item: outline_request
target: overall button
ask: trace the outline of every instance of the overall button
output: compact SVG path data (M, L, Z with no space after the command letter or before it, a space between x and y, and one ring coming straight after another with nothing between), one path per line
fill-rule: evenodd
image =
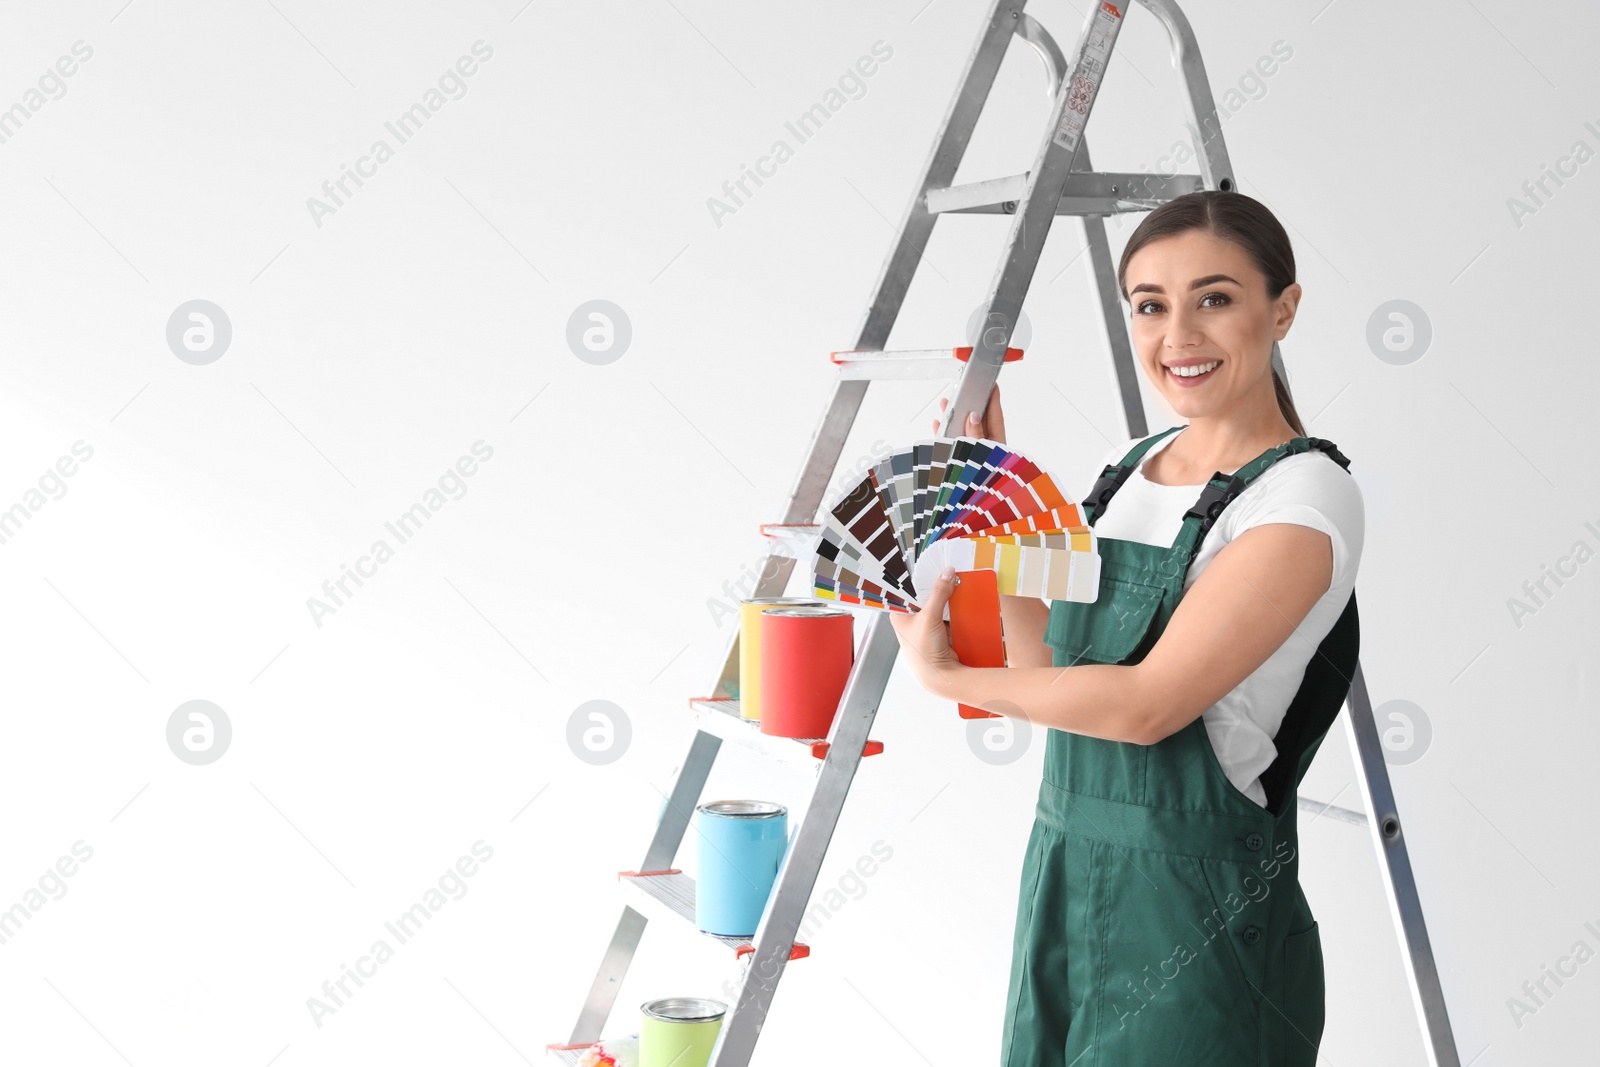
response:
M1261 930L1257 927L1253 925L1246 927L1240 934L1247 945L1254 945L1261 939Z
M1264 836L1259 833L1253 832L1245 839L1245 844L1248 849L1252 851L1257 851L1261 849L1265 842Z

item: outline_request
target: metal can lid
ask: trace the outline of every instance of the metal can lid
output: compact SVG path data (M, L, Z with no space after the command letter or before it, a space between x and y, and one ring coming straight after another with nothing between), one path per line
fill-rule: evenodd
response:
M674 997L646 1001L641 1006L641 1010L645 1015L656 1019L675 1022L695 1022L719 1019L726 1013L727 1005L724 1001L706 998Z
M774 802L755 800L720 800L699 804L696 810L705 814L717 816L730 816L752 818L766 818L784 815L787 811L786 806Z
M799 597L763 597L759 598L745 598L740 603L749 604L764 605L768 604L777 605L818 605L822 603L815 598Z
M773 615L789 617L824 617L847 616L851 615L850 611L840 608L817 606L813 607L795 607L775 608L762 613L768 616Z

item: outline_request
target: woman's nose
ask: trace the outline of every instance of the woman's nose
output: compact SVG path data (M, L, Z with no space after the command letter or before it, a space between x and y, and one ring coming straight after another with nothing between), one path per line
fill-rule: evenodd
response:
M1186 312L1178 311L1169 316L1164 344L1169 348L1180 349L1193 347L1200 343L1203 336L1196 323Z

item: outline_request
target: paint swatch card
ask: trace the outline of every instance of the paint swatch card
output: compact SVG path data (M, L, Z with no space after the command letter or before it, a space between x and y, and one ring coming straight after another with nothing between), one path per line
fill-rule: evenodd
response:
M825 509L812 572L815 597L887 610L915 611L943 568L994 573L997 593L1092 603L1098 596L1100 564L1095 534L1085 521L1080 506L1063 493L1052 476L1014 448L988 439L962 437L923 439L878 461Z
M911 597L909 561L899 548L890 519L878 489L876 476L870 471L831 506L823 518L818 555L867 577L907 597Z
M973 570L957 575L961 579L953 590L948 601L950 643L960 662L968 666L997 668L1006 666L1006 654L1003 635L1003 624L995 572L987 570ZM1002 717L998 713L986 711L976 706L958 703L958 712L961 718L969 719Z

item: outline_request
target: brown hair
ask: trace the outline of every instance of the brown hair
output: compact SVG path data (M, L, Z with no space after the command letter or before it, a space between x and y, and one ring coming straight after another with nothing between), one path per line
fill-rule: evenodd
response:
M1237 244L1249 254L1258 270L1264 275L1269 299L1276 300L1287 286L1295 282L1295 260L1289 237L1272 212L1257 200L1236 190L1200 190L1182 195L1157 207L1138 224L1123 250L1116 275L1124 300L1128 300L1125 276L1130 257L1151 241L1193 230L1201 230ZM1281 413L1298 436L1308 436L1285 384L1274 367L1272 374L1275 394Z

